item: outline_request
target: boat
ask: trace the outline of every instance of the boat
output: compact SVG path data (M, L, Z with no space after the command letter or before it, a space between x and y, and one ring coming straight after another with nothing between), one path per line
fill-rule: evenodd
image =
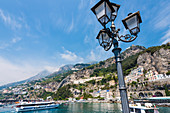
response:
M0 103L0 107L3 107L5 105L2 103Z
M60 104L53 101L48 101L50 102L22 102L18 104L17 104L15 108L17 112L28 111L39 110L50 109L54 108L58 108Z
M137 104L129 104L130 112L131 113L159 113L158 109L160 109L155 107L157 106L154 107L153 108L151 103L145 103L145 106L141 106L141 104L139 103L135 103Z

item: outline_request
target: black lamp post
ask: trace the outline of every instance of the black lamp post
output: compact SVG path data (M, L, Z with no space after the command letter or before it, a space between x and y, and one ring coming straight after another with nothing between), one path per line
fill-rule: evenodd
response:
M115 57L117 70L119 83L119 87L121 99L123 113L130 113L128 100L126 88L124 80L121 62L121 58L120 51L121 53L121 48L118 47L118 41L129 42L130 42L134 41L137 37L137 35L140 31L140 26L139 26L142 22L139 11L134 13L129 13L127 17L124 19L122 21L126 29L130 30L130 34L122 35L120 37L119 33L120 29L116 29L115 25L114 24L114 20L116 19L118 10L120 6L120 5L113 3L112 3L108 0L101 0L92 8L91 9L96 16L98 20L104 27L104 29L100 30L99 34L97 35L96 39L98 39L100 46L101 46L107 51L111 48L112 44L114 45L114 49L111 51L114 53ZM108 22L111 22L111 30L105 26Z

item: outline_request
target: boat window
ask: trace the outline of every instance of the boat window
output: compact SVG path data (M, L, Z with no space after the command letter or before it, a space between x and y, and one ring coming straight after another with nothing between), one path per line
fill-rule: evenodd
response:
M141 113L141 109L135 109L135 113Z
M154 110L152 109L148 110L145 110L146 113L154 113Z
M130 112L134 112L134 109L132 108L130 108Z

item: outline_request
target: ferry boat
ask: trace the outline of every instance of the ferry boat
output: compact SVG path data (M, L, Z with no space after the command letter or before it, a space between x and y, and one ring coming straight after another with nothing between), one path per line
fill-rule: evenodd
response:
M141 104L139 103L135 103L137 104L129 104L130 109L130 113L159 113L158 108L154 107L153 108L151 103L145 103L145 106L141 106Z
M17 104L15 108L17 112L28 111L39 110L50 109L54 108L58 108L60 104L58 103L56 103L52 101L48 102L22 102L19 104Z

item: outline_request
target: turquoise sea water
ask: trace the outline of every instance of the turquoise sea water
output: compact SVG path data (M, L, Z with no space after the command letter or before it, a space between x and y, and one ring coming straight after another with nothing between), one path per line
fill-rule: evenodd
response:
M121 113L120 108L121 110L121 105L119 104L102 103L101 103L66 103L68 104L63 104L58 108L57 109L43 110L34 111L24 112L25 113ZM4 107L0 107L0 113L15 113L15 109L11 107L13 106L11 105L12 106L7 106L3 108ZM170 113L170 108L166 107L160 107L159 112L162 113Z

